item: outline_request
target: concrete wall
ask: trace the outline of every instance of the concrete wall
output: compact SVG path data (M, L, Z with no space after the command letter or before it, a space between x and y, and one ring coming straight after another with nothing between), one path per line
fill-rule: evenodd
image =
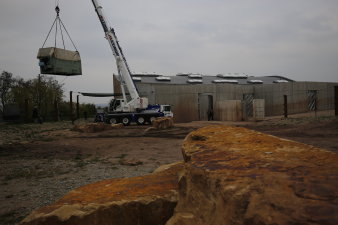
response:
M265 99L265 116L274 116L283 115L283 107L284 100L283 96L287 94L288 102L288 114L308 112L308 90L317 90L317 110L327 110L334 109L334 87L337 83L311 82L289 82L289 83L254 85L215 84L178 85L162 84L154 84L136 83L141 95L149 98L149 103L166 104L172 105L175 119L176 122L186 122L199 120L199 105L198 98L199 94L207 93L213 96L214 114L215 120L220 120L224 118L221 111L220 104L226 100L238 100L243 101L243 94L253 94L254 99Z

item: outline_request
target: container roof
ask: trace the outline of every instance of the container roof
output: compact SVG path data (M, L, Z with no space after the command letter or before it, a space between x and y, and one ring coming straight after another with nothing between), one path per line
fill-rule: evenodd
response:
M91 93L83 92L79 92L82 96L95 97L109 97L118 96L122 96L122 94L118 93Z

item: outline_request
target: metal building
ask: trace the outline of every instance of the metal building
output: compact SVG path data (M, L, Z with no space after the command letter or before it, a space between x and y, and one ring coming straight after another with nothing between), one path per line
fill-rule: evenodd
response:
M287 111L288 114L302 113L311 111L330 110L335 108L334 101L334 88L338 83L312 82L297 82L285 77L277 76L269 76L255 77L239 73L229 73L212 76L197 74L178 74L175 76L165 76L157 74L133 74L133 79L138 89L141 96L148 97L150 104L171 104L173 110L176 122L185 122L208 119L208 111L212 109L214 116L214 120L227 121L227 120L234 121L253 119L261 119L267 116L275 116L282 115ZM114 76L114 87L115 93L119 93L119 83Z

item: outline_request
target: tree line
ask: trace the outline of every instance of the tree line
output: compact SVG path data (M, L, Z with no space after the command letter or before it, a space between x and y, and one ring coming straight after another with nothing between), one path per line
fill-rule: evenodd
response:
M53 78L49 76L39 75L37 78L25 80L19 77L13 77L12 73L3 70L0 76L0 112L4 119L13 119L28 122L32 122L33 111L37 110L43 121L54 121L75 119L76 115L76 103L73 103L73 112L70 111L70 103L63 100L64 94L63 85ZM94 104L79 104L79 109L80 117L86 116L91 117L95 115L96 109Z

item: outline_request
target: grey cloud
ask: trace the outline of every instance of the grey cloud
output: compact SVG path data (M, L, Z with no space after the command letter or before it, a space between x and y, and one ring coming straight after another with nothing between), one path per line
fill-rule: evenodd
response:
M259 0L142 0L115 1L101 0L108 20L116 31L132 70L136 72L154 72L172 74L180 72L203 72L209 74L224 72L244 72L255 75L281 74L297 80L327 81L338 82L338 66L336 62L338 55L338 5L336 0L287 0L283 1ZM37 50L41 45L55 16L54 7L54 0L32 0L28 1L16 0L0 0L0 67L26 78L35 77L38 73L36 54ZM116 73L115 63L90 0L60 0L61 16L81 54L83 62L84 76L80 77L68 78L64 81L66 90L111 92L112 86L112 73ZM64 77L56 77L59 81L63 81Z

